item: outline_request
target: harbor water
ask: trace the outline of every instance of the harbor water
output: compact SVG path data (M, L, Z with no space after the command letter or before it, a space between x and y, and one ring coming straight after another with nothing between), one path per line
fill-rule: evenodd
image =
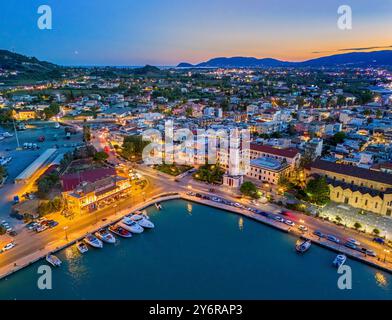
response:
M89 247L89 251L82 256L74 245L56 254L63 262L61 267L52 270L52 290L40 290L37 285L37 281L40 276L37 272L39 266L47 263L43 260L0 281L0 299L392 299L391 275L350 259L345 262L352 269L352 290L339 290L337 279L341 276L331 264L337 253L313 245L304 255L297 254L294 249L296 238L260 223L233 213L181 200L175 200L163 203L163 211L158 211L154 206L147 209L150 218L155 223L155 229L146 231L129 239L119 238L115 245L105 244L103 249L96 249Z

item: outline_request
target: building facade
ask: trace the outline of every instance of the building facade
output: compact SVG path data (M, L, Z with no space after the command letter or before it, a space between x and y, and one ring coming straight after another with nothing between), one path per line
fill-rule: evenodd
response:
M388 216L392 216L392 175L382 172L349 165L335 163L318 159L310 165L307 172L308 178L315 176L322 176L326 177L330 190L330 199L335 202L349 205L356 208Z

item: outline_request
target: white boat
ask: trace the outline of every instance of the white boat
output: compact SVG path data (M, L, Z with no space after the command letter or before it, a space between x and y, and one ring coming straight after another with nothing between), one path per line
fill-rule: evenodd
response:
M46 257L46 261L52 265L52 266L57 267L61 265L62 263L60 259L56 256L51 254L48 254Z
M99 229L95 234L95 236L104 242L114 244L116 242L116 238L105 229Z
M133 233L141 233L144 231L143 227L142 227L134 221L127 217L125 217L117 224L119 225L125 229Z
M57 121L55 124L55 128L57 129L60 128L60 125Z
M80 253L82 253L82 254L88 251L88 246L83 242L78 242L76 246Z
M140 213L137 213L132 215L126 216L128 217L132 220L134 221L142 227L151 229L155 227L153 223L149 220L149 217Z
M84 239L84 243L85 242L93 247L98 248L102 248L103 246L103 245L102 241L97 238L93 235L88 233Z
M338 268L345 263L345 262L347 258L344 254L338 254L335 258L333 262L333 265Z
M311 241L309 240L305 240L299 239L296 243L296 247L295 247L297 252L299 253L303 253L307 251L310 247L311 245Z
M159 210L163 209L162 208L161 204L159 203L155 203L155 207Z

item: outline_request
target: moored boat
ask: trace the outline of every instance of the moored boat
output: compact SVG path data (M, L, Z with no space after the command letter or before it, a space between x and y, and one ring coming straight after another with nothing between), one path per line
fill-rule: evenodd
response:
M142 227L151 229L155 227L153 223L150 221L148 216L142 214L136 213L138 214L129 215L128 217L132 220L138 224Z
M62 263L62 261L56 256L52 254L48 254L46 257L46 261L52 265L52 266L57 267L61 265Z
M109 226L110 233L111 232L121 237L128 238L132 237L132 233L131 232L116 224Z
M125 229L133 233L141 233L144 231L143 227L142 227L134 221L127 217L124 217L118 224Z
M102 248L103 246L103 245L102 241L98 239L98 238L91 234L87 234L85 238L84 237L84 242L85 242L93 247L98 248Z
M338 268L345 263L345 262L347 258L344 254L338 254L335 258L333 262L333 265Z
M156 201L155 206L158 210L161 210L162 208L161 204L158 202L157 203Z
M88 249L87 245L83 242L78 242L76 246L80 253L82 253L82 254L88 251Z
M300 239L298 240L297 240L295 248L298 253L303 253L307 251L310 247L311 246L311 242L310 240L306 240Z
M109 234L108 230L103 228L94 233L96 237L104 242L114 244L116 241L115 237L110 233Z

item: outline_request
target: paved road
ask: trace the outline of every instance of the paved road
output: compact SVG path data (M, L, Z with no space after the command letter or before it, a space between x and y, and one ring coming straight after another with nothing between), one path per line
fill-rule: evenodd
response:
M71 220L61 217L57 217L59 224L56 228L39 233L39 234L25 230L15 238L17 246L13 249L0 255L0 269L32 253L50 246L54 243L66 244L66 235L70 238L76 235L80 236L93 226L97 226L102 220L114 215L119 212L143 202L162 192L187 191L191 190L196 192L209 193L210 186L193 180L187 175L178 182L164 176L160 176L151 168L144 166L138 166L137 170L148 178L149 183L144 192L138 192L133 196L122 202L115 208L106 208L94 213L77 215L75 219ZM359 241L366 247L372 249L383 259L385 247L371 241L371 237L335 225L303 214L293 213L292 219L298 224L300 223L306 225L309 229L309 234L317 229L326 234L333 234L343 240L349 237L355 238ZM235 202L241 202L245 203L249 206L253 206L246 200L238 200L228 189L214 187L215 190L214 195L222 196ZM270 204L261 204L257 207L263 210L273 212L278 212L280 208ZM64 227L68 228L65 232Z

